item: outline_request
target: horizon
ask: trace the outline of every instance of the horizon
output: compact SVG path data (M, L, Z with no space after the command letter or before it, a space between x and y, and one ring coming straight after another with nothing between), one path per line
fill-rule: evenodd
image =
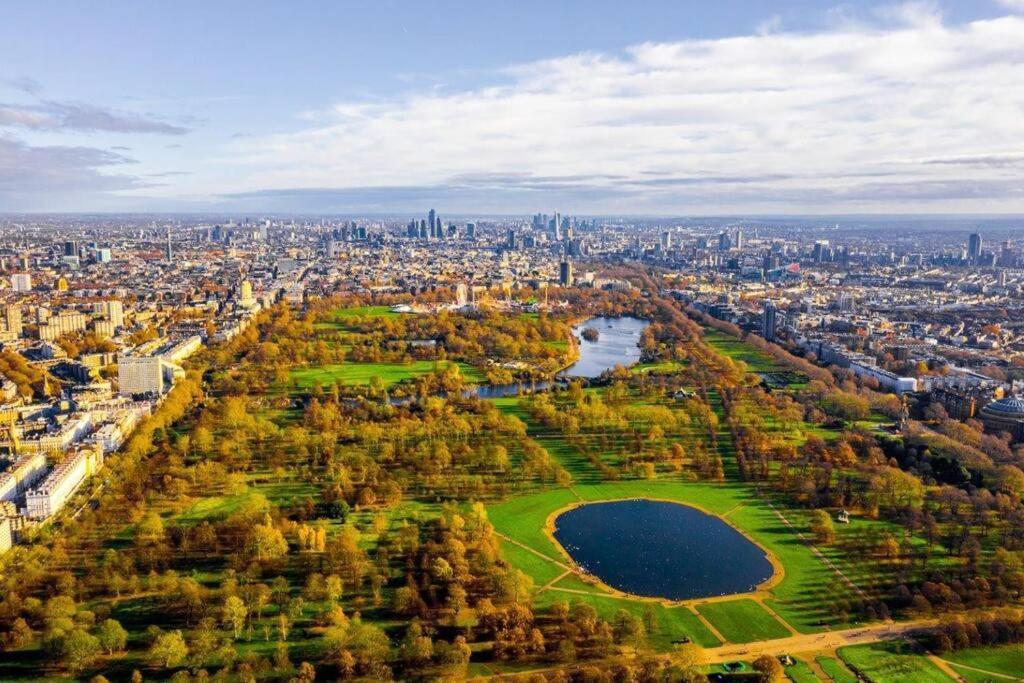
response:
M1024 206L1023 87L1015 76L1024 57L1024 4L1019 0L837 4L740 0L721 6L657 2L626 9L609 2L478 7L454 1L426 7L407 2L273 5L187 3L166 7L117 2L93 8L60 1L14 6L0 33L9 50L0 82L0 214L136 214L411 215L434 205L448 214L514 217L552 206L586 216L670 217L1023 216Z

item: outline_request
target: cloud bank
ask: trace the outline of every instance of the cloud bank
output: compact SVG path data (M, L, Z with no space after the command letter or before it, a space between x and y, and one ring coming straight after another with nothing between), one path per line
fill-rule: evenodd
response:
M371 102L343 101L296 133L235 139L220 164L232 179L218 184L224 196L290 209L331 198L331 206L377 206L389 192L397 199L464 201L458 208L475 209L486 195L485 208L527 212L544 202L578 210L646 212L780 210L800 211L979 210L1024 211L1024 186L1019 173L1024 146L1024 17L1014 15L950 26L928 4L911 3L880 14L871 22L844 19L826 30L788 34L774 21L753 35L722 39L640 44L618 54L587 53L509 66L501 84L454 92L431 91Z

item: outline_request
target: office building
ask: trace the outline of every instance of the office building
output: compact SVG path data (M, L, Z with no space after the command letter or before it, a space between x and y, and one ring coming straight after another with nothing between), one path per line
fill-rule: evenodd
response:
M982 252L983 242L980 233L973 233L969 235L968 246L968 259L971 263L976 264L979 262Z
M766 340L774 342L777 328L777 309L773 302L767 301L764 306L762 316L762 331L761 336Z
M573 272L572 263L567 259L560 262L559 269L559 284L564 287L572 286L573 282Z
M11 276L11 283L13 291L20 293L32 291L32 279L30 274L26 273L16 273Z
M131 356L125 355L118 358L117 362L119 391L123 395L163 395L166 386L165 379L165 362L160 356Z
M5 315L7 331L17 336L21 336L23 329L22 312L20 307L16 305L8 305L5 310Z

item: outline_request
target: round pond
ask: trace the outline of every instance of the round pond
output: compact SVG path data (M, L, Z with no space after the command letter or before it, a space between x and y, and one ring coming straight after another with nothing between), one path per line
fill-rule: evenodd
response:
M609 586L634 595L680 600L749 592L773 575L773 567L763 550L720 518L682 504L642 499L585 504L569 510L556 517L554 537L579 566Z

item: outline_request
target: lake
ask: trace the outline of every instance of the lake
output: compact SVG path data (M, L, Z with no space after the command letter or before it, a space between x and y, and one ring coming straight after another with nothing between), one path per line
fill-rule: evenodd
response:
M564 512L556 518L554 536L579 566L611 587L635 595L680 600L749 592L773 575L773 568L763 550L723 520L686 505L652 500L639 499L586 504Z
M642 332L649 326L649 321L633 317L595 317L587 320L573 328L573 333L579 340L579 359L560 374L567 377L595 378L601 375L604 371L613 369L617 364L627 367L639 361L641 352L638 346ZM596 329L599 334L597 341L589 341L581 338L582 331L588 327Z

